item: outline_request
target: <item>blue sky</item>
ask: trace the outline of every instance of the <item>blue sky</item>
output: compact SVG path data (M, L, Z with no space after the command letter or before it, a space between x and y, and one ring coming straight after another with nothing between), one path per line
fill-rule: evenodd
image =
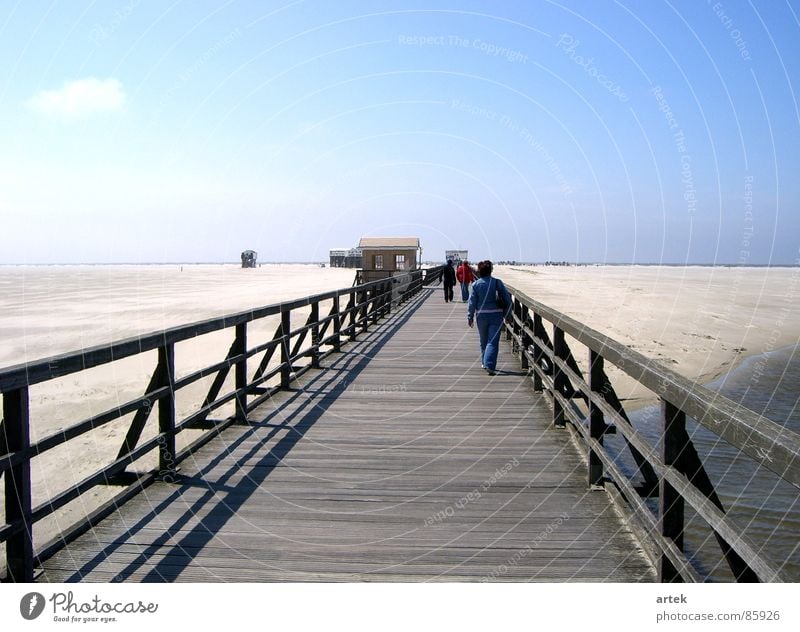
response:
M356 244L361 235L420 235L426 259L440 258L446 248L469 248L473 258L602 262L792 264L800 259L800 105L800 7L797 2L687 1L552 2L322 1L245 2L124 0L51 2L0 2L0 263L234 261L245 247L259 250L262 260L325 261L329 248Z

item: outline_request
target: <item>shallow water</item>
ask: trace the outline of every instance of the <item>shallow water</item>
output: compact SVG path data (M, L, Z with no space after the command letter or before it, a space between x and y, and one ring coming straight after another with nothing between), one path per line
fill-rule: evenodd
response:
M795 581L800 581L800 490L740 453L737 449L691 420L687 420L687 429L728 514L765 556L782 567L786 574ZM750 358L735 370L708 387L796 433L800 432L800 350L794 346L771 353ZM732 576L722 558L715 538L708 526L687 507L686 548L699 570L713 581L730 581ZM658 407L650 407L631 414L632 423L653 442L657 441L660 423ZM620 449L620 437L613 437L608 443L613 452ZM622 460L630 470L632 461L623 453Z

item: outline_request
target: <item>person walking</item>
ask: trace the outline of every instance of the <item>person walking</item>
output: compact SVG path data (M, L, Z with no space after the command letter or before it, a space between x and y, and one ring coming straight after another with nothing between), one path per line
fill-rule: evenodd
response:
M462 303L468 300L470 284L476 279L472 269L467 260L464 260L458 267L456 271L456 277L461 286Z
M503 282L492 276L493 265L489 260L478 263L478 269L479 279L474 283L472 293L469 298L467 318L469 328L473 327L476 320L480 339L481 365L491 377L495 374L500 335L505 317L511 312L511 297Z
M453 288L454 288L456 281L456 276L455 271L453 268L453 261L449 258L442 274L445 302L452 302L454 294Z

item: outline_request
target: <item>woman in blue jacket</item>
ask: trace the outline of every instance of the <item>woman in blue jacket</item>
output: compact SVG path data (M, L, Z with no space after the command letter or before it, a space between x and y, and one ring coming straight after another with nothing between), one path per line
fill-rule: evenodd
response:
M469 298L468 307L468 327L473 327L476 316L480 340L481 356L481 364L490 376L495 374L500 334L505 318L511 310L511 296L502 281L492 277L492 264L489 260L478 263L479 278L473 285L473 291ZM504 307L499 306L497 301L498 295L504 303Z

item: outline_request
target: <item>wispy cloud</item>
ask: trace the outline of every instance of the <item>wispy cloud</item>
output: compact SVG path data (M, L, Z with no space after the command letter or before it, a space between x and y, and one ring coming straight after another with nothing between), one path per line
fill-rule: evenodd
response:
M28 105L34 110L49 116L74 119L79 118L85 118L99 113L116 111L122 108L125 102L125 94L121 83L115 79L99 79L90 77L82 79L65 82L61 88L56 90L45 90L36 94L28 101Z

